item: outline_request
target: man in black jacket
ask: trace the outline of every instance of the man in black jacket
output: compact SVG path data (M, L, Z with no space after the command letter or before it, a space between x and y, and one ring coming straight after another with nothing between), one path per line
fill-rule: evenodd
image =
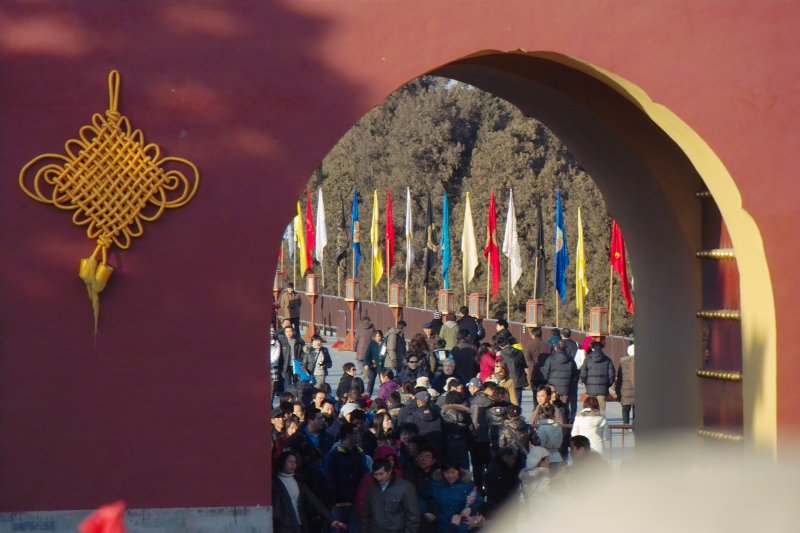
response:
M303 356L304 342L291 325L284 328L284 335L280 337L281 347L281 359L279 363L279 367L282 374L284 385L284 390L290 390L295 381L293 378L294 374L293 364L293 360L302 361Z
M616 377L615 367L613 363L602 351L603 344L597 341L593 341L590 346L591 351L586 357L580 371L580 380L586 387L586 394L592 396L596 396L599 404L601 413L605 413L606 398L609 392L609 388L614 384Z
M476 347L482 338L478 338L479 325L476 318L470 315L468 307L462 306L459 310L460 318L456 321L459 329L462 330L467 330L468 333L467 340Z
M358 486L363 476L368 472L367 463L364 452L357 445L359 438L358 430L355 424L349 423L343 423L340 428L337 441L333 447L327 454L324 461L324 472L327 481L332 490L335 505L332 515L334 519L349 524L354 507Z
M474 430L470 455L473 472L473 477L479 490L483 489L485 477L485 469L491 457L490 448L489 425L487 419L487 411L492 403L492 393L495 387L495 383L489 382L482 384L476 377L469 382L469 391L472 396L470 403L472 422Z
M554 386L558 392L560 400L568 406L567 419L568 423L572 423L576 414L577 404L577 393L579 373L575 361L564 352L565 344L563 340L555 344L555 351L545 362L541 370L543 376L547 383Z
M514 383L518 405L522 403L522 391L527 385L527 376L525 371L526 367L525 358L523 352L515 347L516 341L512 336L511 333L507 331L497 335L497 342L501 349L501 355L508 369L508 376Z

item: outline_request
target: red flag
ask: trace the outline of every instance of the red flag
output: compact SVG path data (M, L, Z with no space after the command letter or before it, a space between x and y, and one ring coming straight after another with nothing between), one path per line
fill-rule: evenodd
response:
M491 191L487 228L488 231L486 247L484 251L484 256L490 261L491 271L492 299L496 300L499 291L500 281L500 267L499 250L496 238L496 208L494 191Z
M390 282L390 273L395 261L395 233L393 225L392 203L391 196L391 191L390 188L387 192L386 223L385 237L386 245L387 271L387 282Z
M313 264L313 252L315 248L315 225L310 194L310 188L307 188L307 198L306 213L305 230L306 248L307 264L310 269Z
M81 522L78 527L79 533L125 533L124 517L124 513L126 505L122 500L101 507Z
M634 315L634 305L628 278L627 274L624 241L618 225L616 221L612 220L612 238L610 254L610 260L612 268L619 274L621 281L622 293L629 311Z

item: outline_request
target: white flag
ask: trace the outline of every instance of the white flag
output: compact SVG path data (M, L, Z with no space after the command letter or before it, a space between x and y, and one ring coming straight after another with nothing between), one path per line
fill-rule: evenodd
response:
M473 280L475 271L478 265L478 258L477 245L473 220L470 202L470 193L467 191L465 209L464 224L461 243L462 253L462 278L467 284Z
M513 190L510 190L509 199L509 205L503 244L502 251L509 259L509 273L512 290L521 276L522 272L522 264L518 239L516 219L513 201Z
M322 265L324 255L323 250L327 243L327 236L325 214L322 189L319 187L318 194L318 200L316 222L315 233L316 239L315 258Z
M407 272L411 269L415 252L413 246L413 221L411 204L410 189L411 188L407 187L407 202L405 228L405 246L406 260L405 265Z
M282 239L287 241L288 253L288 258L290 262L294 262L295 252L295 247L294 222L294 218L287 226Z

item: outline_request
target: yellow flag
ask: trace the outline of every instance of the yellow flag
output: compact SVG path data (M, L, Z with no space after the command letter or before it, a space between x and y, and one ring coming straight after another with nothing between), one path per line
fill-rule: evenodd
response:
M373 265L372 280L373 286L377 285L383 274L383 265L382 254L380 249L381 235L379 228L379 208L378 204L377 189L374 192L374 200L370 236L373 258Z
M303 218L300 203L298 200L297 205L297 215L294 220L294 224L295 236L299 251L298 253L300 261L300 269L301 277L305 275L308 265Z
M589 292L586 273L583 232L582 228L581 211L580 206L578 209L578 240L576 252L576 304L578 311L580 328L583 328L584 298Z

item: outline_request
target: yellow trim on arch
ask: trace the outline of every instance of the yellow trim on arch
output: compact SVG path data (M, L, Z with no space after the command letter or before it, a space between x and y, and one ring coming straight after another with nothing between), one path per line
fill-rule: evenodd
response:
M744 429L745 441L753 448L764 451L775 457L777 452L777 352L776 315L772 284L765 253L763 241L756 223L742 205L741 195L732 177L720 159L700 136L678 116L666 107L653 101L640 87L602 68L560 54L537 52L529 55L561 63L591 76L617 91L640 109L664 131L682 150L700 175L718 206L732 239L740 275L740 285L743 373Z

